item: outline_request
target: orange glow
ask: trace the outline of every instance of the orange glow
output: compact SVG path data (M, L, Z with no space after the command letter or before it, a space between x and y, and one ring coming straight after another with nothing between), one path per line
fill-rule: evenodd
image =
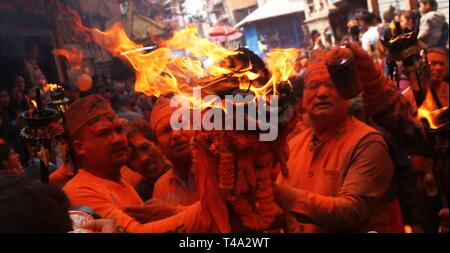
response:
M428 123L430 128L433 129L437 129L443 126L447 122L439 122L439 118L443 112L444 113L447 109L447 107L445 107L440 109L436 109L437 107L433 99L432 94L430 89L427 89L427 92L426 97L424 101L420 107L418 109L418 113L417 118L420 120L425 119Z
M58 88L61 89L63 88L57 84L45 84L43 88L44 88L44 92L53 91L57 90Z
M69 50L67 49L54 49L53 52L56 56L63 56L68 62L70 70L77 70L81 69L83 54L82 56L82 51L79 49L73 48Z
M192 95L192 90L197 87L205 88L208 94L214 94L224 90L242 89L252 91L255 96L262 95L277 94L277 85L290 85L288 79L295 74L294 65L298 53L296 49L277 49L267 54L266 63L271 75L266 83L261 83L259 79L261 73L255 73L251 63L230 62L229 58L237 55L241 52L225 48L197 36L197 29L194 25L182 30L176 31L171 39L159 43L160 47L150 52L146 52L145 48L129 39L120 23L116 23L105 31L84 27L76 13L72 13L74 29L107 50L114 56L119 58L130 65L135 71L135 91L150 95L159 96L166 93L171 93L185 97L196 107L197 102ZM174 50L185 52L186 56L178 57ZM201 104L203 108L210 105Z
M37 108L37 104L34 99L29 100L31 101L31 105L33 106L33 109Z

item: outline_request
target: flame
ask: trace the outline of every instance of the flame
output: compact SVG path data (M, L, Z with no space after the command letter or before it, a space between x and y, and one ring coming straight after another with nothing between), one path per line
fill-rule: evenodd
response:
M53 50L53 54L57 56L63 56L68 62L70 70L77 70L81 69L82 61L83 57L81 49L73 48L69 50L67 49L55 49Z
M250 62L244 63L235 59L241 52L225 48L197 36L197 28L189 25L185 30L176 31L171 39L159 43L159 47L150 52L146 52L144 46L136 43L129 39L120 23L116 23L105 31L84 27L78 15L72 11L68 12L74 16L72 20L75 30L107 50L114 56L119 58L130 65L135 71L135 91L150 95L159 96L166 93L171 93L185 97L195 106L199 103L192 97L192 90L198 87L207 89L209 94L213 94L233 88L253 91L255 98L259 95L277 94L277 85L290 85L288 79L295 74L294 65L298 53L297 49L277 49L267 54L266 63L271 75L267 82L263 84L260 79L261 73L253 67ZM178 56L180 51L188 56ZM211 105L201 104L203 108ZM209 66L204 66L207 61Z
M49 90L52 91L52 92L57 90L58 89L62 89L62 87L60 85L56 84L47 84L49 83L46 84L43 86L44 92L48 92Z
M29 100L31 101L31 106L32 104L33 109L37 108L37 104L35 100L33 99Z
M417 118L420 120L425 119L428 124L430 129L437 129L445 125L447 122L439 119L442 118L443 113L447 111L448 108L446 107L439 109L435 109L438 107L437 106L434 101L432 93L430 89L427 89L426 97L424 101L418 109L418 113Z

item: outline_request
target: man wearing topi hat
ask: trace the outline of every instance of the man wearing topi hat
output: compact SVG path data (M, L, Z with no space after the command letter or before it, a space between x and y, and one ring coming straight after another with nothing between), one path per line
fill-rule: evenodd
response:
M371 231L384 232L390 231L384 198L390 185L393 169L388 152L388 148L383 137L378 131L349 115L347 110L348 102L339 95L337 87L331 78L325 63L326 52L315 51L308 64L305 75L304 85L303 105L312 123L312 127L291 139L289 143L290 153L288 162L289 176L285 177L280 176L275 187L275 197L280 206L288 213L286 221L288 232L367 232Z
M121 178L120 169L127 161L128 153L127 139L115 113L105 99L98 95L94 94L81 99L72 104L65 114L67 121L67 130L75 156L76 163L79 169L78 174L65 185L64 189L73 207L81 205L90 207L103 218L115 219L119 231L132 232L168 232L173 231L206 232L207 226L198 219L201 211L199 202L187 207L181 212L168 218L143 224L139 222L124 211L127 206L145 205L132 186Z

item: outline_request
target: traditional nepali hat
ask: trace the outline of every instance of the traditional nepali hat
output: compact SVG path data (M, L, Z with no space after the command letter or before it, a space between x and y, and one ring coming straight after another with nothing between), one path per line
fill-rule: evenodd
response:
M150 118L150 126L152 130L153 134L155 134L156 127L160 121L161 122L164 119L171 117L172 113L177 110L177 107L170 107L170 99L166 98L167 97L160 96L154 104Z
M93 94L80 99L73 103L67 110L64 114L66 119L66 130L69 136L73 136L78 130L84 126L91 120L102 115L114 113L108 101L101 96L97 94Z

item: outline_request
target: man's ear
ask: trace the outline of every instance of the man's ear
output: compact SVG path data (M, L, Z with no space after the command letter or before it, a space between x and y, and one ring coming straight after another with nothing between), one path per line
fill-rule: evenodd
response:
M76 155L80 157L84 156L86 154L86 150L85 152L83 142L79 141L80 140L75 140L73 143L73 149Z

